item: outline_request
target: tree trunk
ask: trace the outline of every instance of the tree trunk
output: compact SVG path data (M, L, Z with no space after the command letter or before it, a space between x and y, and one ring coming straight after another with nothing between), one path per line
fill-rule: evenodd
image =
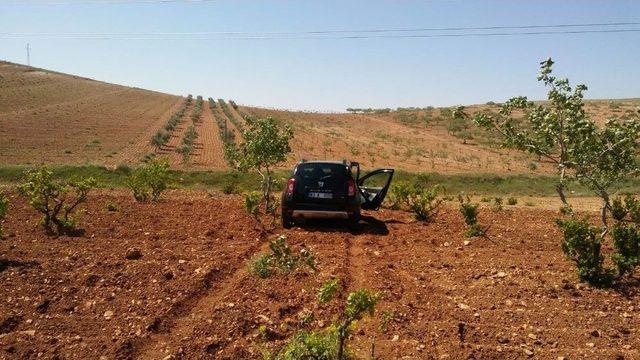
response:
M338 354L338 360L343 360L344 358L344 346L346 335L346 323L343 323L338 330L339 341Z
M609 195L605 191L601 191L601 195L603 199L603 203L601 213L602 228L601 237L605 237L609 231L608 226L607 214L607 210L610 206L609 201Z

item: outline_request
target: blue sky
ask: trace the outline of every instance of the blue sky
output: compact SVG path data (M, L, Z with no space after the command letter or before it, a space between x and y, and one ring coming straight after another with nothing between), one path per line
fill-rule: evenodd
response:
M242 104L282 108L326 111L357 107L439 106L500 101L517 94L541 99L545 93L535 79L540 59L553 57L558 74L588 85L590 98L640 97L640 32L621 33L485 37L411 38L235 40L224 37L195 41L192 36L181 40L102 39L98 40L60 39L59 34L104 33L129 34L200 32L295 32L319 30L502 26L535 25L640 21L640 1L542 0L531 1L479 0L385 1L226 0L193 2L178 1L166 3L129 3L111 0L106 4L96 0L86 0L76 4L68 0L0 0L0 59L22 63L26 62L25 46L28 41L32 48L32 65L111 82L177 94L190 93L235 100ZM10 39L7 33L31 33ZM640 25L626 27L640 29Z

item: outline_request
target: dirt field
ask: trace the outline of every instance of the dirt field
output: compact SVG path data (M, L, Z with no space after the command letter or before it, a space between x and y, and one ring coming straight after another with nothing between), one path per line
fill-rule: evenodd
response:
M136 163L151 149L149 142L151 135L162 126L170 114L173 106L181 100L177 96L104 83L88 79L50 72L4 62L0 62L0 164L33 164L40 163L71 164L98 163L103 164Z
M77 237L48 238L37 225L38 217L23 201L11 193L11 208L5 226L5 238L0 241L0 292L0 358L118 359L135 358L155 359L176 358L259 359L263 349L278 349L300 326L300 317L311 310L315 317L306 329L327 326L335 319L349 292L362 287L385 294L374 317L360 322L351 342L357 355L367 356L373 341L379 359L542 358L640 358L640 308L637 303L638 286L599 290L577 283L573 265L564 258L559 246L559 234L553 222L556 211L529 207L508 207L503 212L481 211L480 223L491 224L490 239L472 239L465 244L463 221L456 209L444 209L433 224L416 223L408 213L386 210L367 214L362 232L353 235L340 226L317 223L283 232L296 251L304 246L315 254L319 272L302 271L261 281L247 274L247 261L280 232L264 233L244 211L239 197L175 190L158 204L136 204L124 190L91 194L86 214L79 220L85 234ZM333 276L342 279L338 299L320 307L315 300L316 288ZM136 247L142 257L127 260L126 253ZM112 213L105 208L109 201L119 208Z

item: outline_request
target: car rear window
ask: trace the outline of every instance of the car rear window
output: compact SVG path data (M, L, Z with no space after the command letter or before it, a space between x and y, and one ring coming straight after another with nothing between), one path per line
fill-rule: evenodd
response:
M309 163L298 165L296 173L302 183L307 186L311 186L322 180L336 185L345 183L348 175L347 167L341 164L321 163Z

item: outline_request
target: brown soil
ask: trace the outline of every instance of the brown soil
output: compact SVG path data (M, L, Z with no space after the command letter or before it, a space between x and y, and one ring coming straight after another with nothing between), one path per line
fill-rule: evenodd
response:
M155 92L104 83L88 79L35 69L24 66L0 62L0 164L24 164L45 163L68 164L100 163L109 164L119 161L132 161L137 163L144 155L152 133L165 121L178 97Z
M634 282L612 289L596 289L577 283L573 265L565 259L559 247L559 234L553 222L558 212L531 207L511 207L498 213L483 209L479 221L490 226L490 239L465 239L463 222L455 208L444 208L433 224L418 223L406 212L385 210L366 214L363 230L355 235L335 224L317 223L283 232L296 252L303 246L315 253L319 272L300 270L261 281L247 274L247 260L264 249L274 234L265 234L244 211L239 197L199 192L171 192L159 204L137 204L127 192L107 191L90 196L86 214L78 221L85 234L75 237L47 237L37 224L39 216L12 192L10 212L4 225L5 238L0 241L0 289L4 297L0 305L0 358L136 358L161 359L171 355L176 358L259 359L262 350L279 348L300 326L301 315L312 310L315 320L305 328L318 328L334 321L348 293L362 287L385 294L374 317L362 320L350 341L356 354L365 357L375 341L375 355L382 359L469 358L595 358L640 358L640 308L637 304L638 287ZM327 305L317 305L315 291L325 280L335 277L343 280L338 298ZM106 208L108 201L117 204L118 210L110 213Z

